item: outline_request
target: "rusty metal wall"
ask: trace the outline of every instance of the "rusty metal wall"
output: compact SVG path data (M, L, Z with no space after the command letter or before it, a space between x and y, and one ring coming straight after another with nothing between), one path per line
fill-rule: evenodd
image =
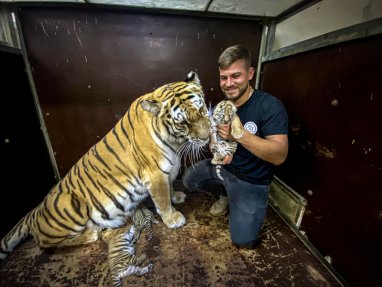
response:
M301 227L306 233L308 238L319 250L323 255L331 256L334 267L354 286L382 286L382 279L379 268L382 251L380 245L382 241L382 137L381 113L382 109L382 86L381 82L382 68L382 37L379 36L346 43L270 62L264 65L261 85L263 89L277 96L285 103L290 119L290 152L286 163L277 170L277 175L292 188L307 199L308 204Z
M61 7L23 7L18 11L39 100L52 144L60 174L64 175L68 170L89 148L106 134L127 110L130 103L136 98L166 83L184 79L188 71L195 70L199 73L208 101L222 97L219 87L217 59L222 50L230 45L241 43L250 47L254 56L254 65L257 64L261 35L262 24L258 21L157 13L133 11L114 8Z

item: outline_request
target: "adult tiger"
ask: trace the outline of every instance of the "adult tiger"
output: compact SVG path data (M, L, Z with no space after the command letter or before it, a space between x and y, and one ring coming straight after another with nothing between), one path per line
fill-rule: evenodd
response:
M185 193L173 191L172 184L179 171L180 161L177 151L187 142L199 149L209 142L210 124L203 91L197 74L191 71L185 80L164 85L151 93L145 94L134 101L126 113L111 131L100 141L92 147L50 191L41 203L31 211L2 239L0 249L0 259L4 259L18 244L30 234L42 248L77 245L89 243L97 240L99 231L104 228L115 228L123 225L141 201L150 195L163 222L170 228L178 228L186 223L185 217L170 204L185 201Z

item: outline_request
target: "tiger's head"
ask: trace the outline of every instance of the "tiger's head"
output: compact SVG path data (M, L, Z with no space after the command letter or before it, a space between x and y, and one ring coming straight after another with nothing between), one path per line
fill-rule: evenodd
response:
M156 118L162 136L172 143L180 145L186 142L191 142L199 146L203 146L207 144L209 140L210 130L210 124L207 107L205 103L204 93L198 75L194 72L190 72L184 81L174 82L160 87L153 92L149 94L140 102L143 109L152 113Z

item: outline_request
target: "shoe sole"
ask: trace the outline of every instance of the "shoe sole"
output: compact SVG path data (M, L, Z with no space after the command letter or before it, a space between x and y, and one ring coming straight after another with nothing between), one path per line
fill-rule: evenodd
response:
M212 214L210 211L210 214L214 217L218 217L226 215L228 212L228 210L225 210L225 211L219 214Z

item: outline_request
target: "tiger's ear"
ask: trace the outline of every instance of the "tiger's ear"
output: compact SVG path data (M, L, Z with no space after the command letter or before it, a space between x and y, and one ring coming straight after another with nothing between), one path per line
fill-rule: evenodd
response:
M185 81L185 82L193 84L200 86L201 85L200 80L197 73L193 71L192 71L188 73L186 78Z
M144 110L152 113L156 116L158 115L161 109L162 104L160 102L153 100L143 100L140 104Z

